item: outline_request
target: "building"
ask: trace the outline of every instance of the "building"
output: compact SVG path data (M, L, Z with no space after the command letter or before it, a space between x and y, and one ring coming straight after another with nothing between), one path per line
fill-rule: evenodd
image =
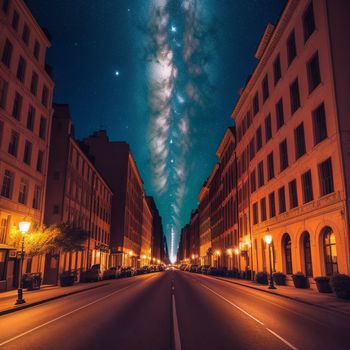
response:
M0 198L0 291L16 287L19 268L19 263L16 257L16 252L11 245L11 235L18 230L18 223L25 218L31 221L31 228L35 228L43 223L43 209L45 205L45 190L50 130L52 114L52 100L54 84L48 72L48 68L45 64L46 51L50 46L50 42L47 36L35 20L23 0L0 0L0 183L1 187ZM43 256L24 261L24 268L25 272L38 271L43 272Z
M212 254L211 238L210 223L210 211L209 190L207 185L207 181L205 181L199 193L198 198L199 204L198 208L199 216L199 259L201 265L210 265L212 264L211 260Z
M146 197L144 195L143 202L143 218L142 225L141 248L141 266L147 265L151 265L152 255L152 244L153 222L153 218L151 210L147 201Z
M143 200L145 195L143 187L143 182L140 176L129 145L125 142L109 141L106 131L99 131L85 139L83 141L88 148L89 152L95 159L95 164L98 169L106 180L114 194L112 202L111 239L112 260L111 264L114 266L129 266L138 267L140 262L143 213Z
M181 229L181 233L179 246L177 256L177 262L180 263L188 264L191 262L190 245L190 234L189 225L187 224Z
M189 237L190 243L189 241L190 249L189 254L192 263L197 264L200 262L199 257L199 233L200 229L199 214L198 209L191 211L191 214L189 226Z
M239 241L238 230L238 220L237 215L238 211L237 204L237 190L236 192L237 179L235 151L235 131L233 127L229 127L226 132L218 148L216 153L219 160L219 165L221 169L221 179L222 193L221 197L222 225L222 231L221 235L217 237L216 252L219 250L222 255L222 262L223 266L231 270L235 267L235 261L234 250L238 245Z
M267 247L263 241L267 232L273 236L272 257L273 270L290 274L300 271L309 277L342 273L350 274L349 251L349 185L347 180L350 172L349 127L350 99L346 96L350 79L350 51L348 43L350 2L336 0L289 0L285 7L276 26L268 25L258 46L255 56L258 60L255 70L244 88L232 113L237 129L237 142L236 146L239 208L240 246L246 253L246 268L256 271L266 271L269 264Z
M152 263L159 263L164 256L164 248L163 237L164 235L162 223L162 219L160 215L153 197L151 196L147 196L147 202L150 208L152 215L152 220L153 218L152 225ZM163 249L163 254L162 252Z
M89 269L92 265L99 264L102 271L106 270L109 266L109 252L112 192L104 179L94 166L94 161L86 151L86 147L75 140L72 122L68 104L53 104L54 112L51 131L51 140L47 184L45 214L44 221L47 226L64 222L89 233L84 251L63 253L59 256L55 255L47 255L45 264L44 283L56 283L58 273L74 270L80 272Z

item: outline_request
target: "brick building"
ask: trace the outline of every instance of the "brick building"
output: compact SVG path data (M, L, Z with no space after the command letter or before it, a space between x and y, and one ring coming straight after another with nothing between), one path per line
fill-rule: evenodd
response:
M143 202L143 217L142 226L141 249L141 254L140 261L141 261L140 265L142 266L151 264L152 256L152 245L153 223L153 217L151 209L149 205L145 196L144 195Z
M211 259L212 253L211 242L210 219L210 211L209 190L207 186L207 180L203 185L200 191L198 196L199 204L198 208L199 214L199 256L201 265L211 265Z
M10 289L16 286L19 263L16 259L16 252L10 244L10 235L18 229L18 222L24 219L30 220L32 229L40 225L43 220L44 197L47 171L49 139L52 113L53 82L48 72L48 68L45 64L46 51L50 46L50 42L46 34L37 23L22 0L0 0L0 187L0 290ZM44 257L36 257L25 263L24 271L43 271L44 265Z
M88 238L84 251L69 253L63 253L60 257L47 255L45 266L44 283L55 283L58 273L70 270L80 271L85 270L95 264L100 264L101 270L106 270L109 266L109 251L112 192L102 176L96 169L92 159L86 151L84 145L75 140L72 122L68 104L53 104L54 112L51 131L51 140L47 184L45 214L44 224L49 225L65 222L88 233Z

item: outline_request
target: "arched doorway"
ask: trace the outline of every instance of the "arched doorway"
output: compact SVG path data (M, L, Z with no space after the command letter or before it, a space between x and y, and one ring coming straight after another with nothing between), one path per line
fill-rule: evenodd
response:
M293 273L292 260L292 251L291 247L292 247L291 239L288 233L285 233L283 237L282 244L283 253L285 265L285 268L286 274L291 274Z
M333 231L330 227L327 227L322 230L323 237L323 241L325 257L325 263L326 275L329 276L333 275L338 273L337 254L336 245L336 239L335 235Z
M306 231L305 231L302 236L302 242L304 263L305 275L308 277L312 277L313 275L312 262L311 249L310 236L308 232Z

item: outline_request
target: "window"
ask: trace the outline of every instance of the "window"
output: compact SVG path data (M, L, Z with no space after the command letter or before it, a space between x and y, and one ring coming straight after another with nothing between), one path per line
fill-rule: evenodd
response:
M256 202L254 203L253 204L253 224L257 224L259 220L258 219L258 203Z
M302 175L302 180L303 198L303 202L304 204L309 202L313 200L313 194L312 183L311 170L309 170Z
M41 190L39 186L37 185L35 185L34 191L33 202L32 207L35 209L40 209L40 194Z
M305 137L304 132L304 127L302 122L294 131L295 147L295 153L296 159L298 159L306 153Z
M26 180L22 178L20 184L19 189L18 202L22 204L26 204L27 203L28 191L28 184L27 180Z
M279 212L280 214L285 212L286 210L285 192L285 190L284 185L283 187L279 188L278 192L279 202Z
M256 152L257 152L261 149L262 145L262 131L261 126L259 126L256 132Z
M277 130L279 130L284 124L284 117L283 102L282 97L277 103L275 108L276 112L276 120Z
M260 161L258 164L258 187L260 187L264 185L264 174L263 161Z
M275 176L274 171L274 165L273 152L272 152L267 156L268 176L268 180L270 180Z
M9 7L9 1L11 0L3 0L2 9L2 11L6 14L8 13Z
M17 11L15 10L14 9L12 20L12 26L15 31L19 30L18 29L19 19L19 15Z
M312 263L311 250L310 236L308 232L304 232L303 235L303 245L304 261L305 275L308 277L312 277L313 275Z
M30 32L29 28L27 24L24 24L22 35L22 39L25 44L28 45L29 42Z
M42 116L40 120L39 133L39 137L43 139L45 139L46 135L46 118Z
M49 95L47 86L45 84L43 87L42 94L42 98L41 103L46 107L48 107L48 99Z
M37 92L38 80L38 74L34 71L33 70L32 74L30 90L33 95L36 96Z
M3 218L1 219L0 230L0 243L5 244L7 240L6 239L8 228L8 218ZM4 274L4 268L5 266L3 265L3 270L1 273L1 261L4 264L5 259L0 256L0 280L4 280L5 279Z
M26 125L29 130L33 131L34 127L35 119L35 112L36 114L35 108L31 105L29 105L28 110L27 121L27 125Z
M286 270L286 274L291 274L293 273L292 262L292 252L291 245L292 245L290 236L286 233L283 238L283 249L285 264Z
M290 207L291 209L296 207L298 206L298 202L297 189L296 179L293 179L293 180L289 182L289 191Z
M256 115L259 111L259 99L258 92L257 92L254 97L253 100L253 115L256 116Z
M28 141L26 139L25 143L24 154L23 158L23 162L29 165L30 165L31 161L32 148L32 144Z
M304 41L305 43L314 31L315 29L315 23L313 7L312 0L309 5L305 11L303 17L303 25L304 37Z
M319 59L317 51L316 54L311 58L307 64L308 83L309 93L311 93L321 82L321 76L320 74Z
M1 196L11 199L14 180L14 175L11 171L7 170L5 170L3 180L1 194Z
M7 94L8 88L8 84L4 79L0 77L0 108L5 109L6 107Z
M269 204L270 218L274 217L276 216L275 201L275 193L273 192L272 191L269 195Z
M274 79L274 83L276 86L277 82L281 79L281 68L280 55L278 54L273 64Z
M314 141L315 145L316 145L322 141L327 138L327 128L325 110L323 102L320 106L315 109L312 113L313 124L314 134Z
M320 188L321 197L328 194L334 192L334 186L332 169L332 165L331 158L329 158L323 162L318 166L319 170Z
M294 114L300 106L300 98L299 91L298 78L294 80L290 87L290 96L291 110L291 114Z
M260 202L261 217L261 221L265 221L267 220L266 207L266 199L265 197L261 199Z
M326 276L330 276L334 275L338 273L337 254L336 243L336 239L335 235L333 231L330 227L326 227L323 231L324 239L325 262L326 272Z
M23 99L21 95L17 92L16 92L14 101L13 106L12 115L15 119L20 120L21 115L22 103Z
M36 40L34 45L34 49L33 53L35 58L38 60L39 59L40 51L40 45L38 41Z
M59 205L54 205L53 208L53 214L59 214Z
M267 143L272 137L272 132L271 119L271 115L269 114L265 119L265 137Z
M280 172L281 172L287 168L289 164L288 160L288 156L287 141L285 138L280 144L279 146L280 158Z
M19 140L19 135L16 131L12 130L11 132L10 141L8 147L8 153L16 157L17 157L18 146Z
M21 81L21 82L25 82L24 81L26 66L26 62L22 56L20 56L18 65L17 69L17 73L16 75L17 79Z
M253 137L250 142L249 145L249 159L251 162L255 156L255 141L254 137Z
M251 193L254 193L256 190L256 173L255 169L253 170L252 171L250 175Z
M263 98L263 102L264 102L268 99L269 95L269 90L268 79L268 75L265 75L265 76L262 82L262 88Z
M287 40L287 52L288 66L291 64L297 55L296 42L294 29L289 36Z
M13 47L11 43L7 38L6 40L3 51L2 59L2 63L8 67L9 68L10 68L11 60L12 55Z
M38 152L38 156L37 160L36 169L38 172L42 172L43 164L43 160L44 156L43 151L39 150Z

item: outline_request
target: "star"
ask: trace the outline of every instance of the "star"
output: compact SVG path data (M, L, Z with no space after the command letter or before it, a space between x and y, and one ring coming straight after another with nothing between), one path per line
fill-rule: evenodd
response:
M118 76L120 75L120 72L119 71L115 71L115 75Z
M130 8L128 8L127 11L130 12Z
M171 32L176 33L177 31L177 30L176 26L172 25L171 28Z

